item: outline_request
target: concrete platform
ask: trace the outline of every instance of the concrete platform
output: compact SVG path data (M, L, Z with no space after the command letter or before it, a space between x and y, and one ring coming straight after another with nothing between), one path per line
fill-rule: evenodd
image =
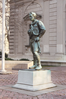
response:
M8 69L13 70L11 69L16 70L29 69L29 66L30 68L33 64L33 61L5 61L5 68ZM2 62L0 60L0 67L1 69Z
M13 73L10 71L3 70L5 71L1 70L0 71L0 75L7 75Z
M39 91L37 91L33 92L19 89L13 88L12 87L15 83L16 85L16 83L18 79L18 71L16 71L12 70L12 74L8 75L0 75L0 98L3 99L66 99L66 65L65 67L61 66L57 67L53 67L47 66L49 67L44 68L46 67L43 67L44 71L46 69L52 70L51 71L52 76L51 76L53 83L57 85L57 87L52 88ZM8 85L10 86L7 86Z
M27 95L34 96L43 95L43 94L57 91L61 90L66 89L66 85L57 85L57 87L47 89L39 91L36 91L34 92L21 89L11 87L14 85L10 85L8 86L0 86L0 89L6 90L7 91L18 92L18 93Z
M15 70L27 69L31 66L33 65L33 61L5 61L5 69L12 70L12 69ZM66 61L62 61L61 59L61 61L57 60L41 60L41 64L43 65L50 66L66 66ZM0 59L0 70L1 68L2 63Z

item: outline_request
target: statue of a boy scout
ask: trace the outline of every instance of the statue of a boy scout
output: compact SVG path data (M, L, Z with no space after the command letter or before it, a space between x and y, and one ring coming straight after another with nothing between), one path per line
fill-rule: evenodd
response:
M30 27L28 31L28 33L30 38L29 42L30 40L30 45L32 53L33 53L34 64L31 68L30 66L30 69L34 69L35 68L37 70L39 70L43 67L41 65L39 53L41 52L40 49L40 42L39 44L40 39L44 34L46 30L44 24L40 21L34 18L36 18L36 13L32 12L30 12L29 15L29 17L32 22L30 25Z

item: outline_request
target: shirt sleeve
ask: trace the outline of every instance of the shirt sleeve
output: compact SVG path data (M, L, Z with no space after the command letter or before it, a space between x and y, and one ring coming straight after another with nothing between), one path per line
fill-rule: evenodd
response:
M43 30L47 30L46 29L44 25L40 20L39 23L39 28Z
M38 25L40 33L39 32L39 37L42 37L46 31L46 29L44 25L41 21L38 21Z

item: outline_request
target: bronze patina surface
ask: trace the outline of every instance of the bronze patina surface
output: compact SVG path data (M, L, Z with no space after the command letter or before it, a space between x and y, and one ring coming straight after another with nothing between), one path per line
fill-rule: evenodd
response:
M43 36L46 30L46 29L43 23L40 21L36 19L36 13L32 12L29 13L29 19L33 22L29 25L29 29L28 32L30 40L29 41L31 49L33 56L34 64L31 68L30 66L30 69L34 69L35 67L36 70L40 70L42 68L40 60L40 56L39 53L41 53L40 46L40 42L39 42L41 37Z

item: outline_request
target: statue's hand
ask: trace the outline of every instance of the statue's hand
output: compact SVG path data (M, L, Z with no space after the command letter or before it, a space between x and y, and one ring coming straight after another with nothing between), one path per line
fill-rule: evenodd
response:
M28 31L28 35L29 34L33 32L30 28Z
M28 32L29 36L31 33L31 31L29 29Z
M30 34L30 30L28 30L28 34Z

